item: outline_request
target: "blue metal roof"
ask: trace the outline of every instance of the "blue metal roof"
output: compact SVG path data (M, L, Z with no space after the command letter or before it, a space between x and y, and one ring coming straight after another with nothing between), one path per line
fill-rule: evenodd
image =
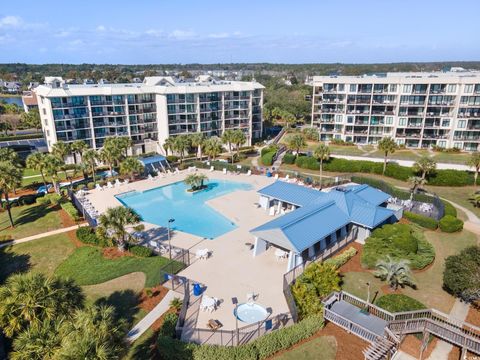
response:
M299 206L304 206L323 195L320 191L308 188L294 184L281 181L277 181L272 184L258 191L260 194L283 201L292 204Z
M256 228L251 230L252 234L282 247L299 252L308 248L323 238L333 233L350 222L370 228L374 228L387 220L395 213L391 210L378 206L391 196L376 189L371 188L367 185L356 186L334 189L328 192L322 192L286 182L278 181L262 189L259 193L276 199L297 205L302 207L294 211L286 214Z
M144 158L139 158L140 161L145 165L151 164L153 163L166 161L166 159L164 156L158 155L157 156L153 156Z

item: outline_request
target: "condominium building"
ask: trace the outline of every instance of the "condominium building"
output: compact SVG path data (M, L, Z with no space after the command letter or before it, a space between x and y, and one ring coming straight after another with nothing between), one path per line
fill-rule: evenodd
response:
M457 71L425 73L392 73L357 76L317 76L313 77L312 125L318 127L321 139L326 141L336 139L353 142L357 144L376 144L382 137L391 136L399 143L411 148L428 148L435 145L440 147L449 148L453 147L468 151L478 150L480 143L480 72L457 69Z
M94 84L72 85L57 77L47 77L44 84L35 89L43 128L49 151L57 141L72 142L76 140L82 140L95 149L101 148L108 137L127 136L133 140L132 154L137 154L149 152L165 153L162 146L166 138L177 135L201 132L207 136L220 135L227 129L240 129L245 132L248 144L262 135L263 86L257 82L218 81L208 76L201 76L194 82L180 82L171 77L146 77L143 83L113 84Z

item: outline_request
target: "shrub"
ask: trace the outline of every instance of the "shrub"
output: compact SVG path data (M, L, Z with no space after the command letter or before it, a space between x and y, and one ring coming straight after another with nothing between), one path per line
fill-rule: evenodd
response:
M151 249L144 246L136 245L134 245L129 247L129 251L133 254L139 257L149 257L153 255L153 251Z
M295 163L298 167L311 170L319 170L320 166L320 165L317 159L313 157L309 156L300 156L296 159Z
M445 169L440 170L436 170L434 175L428 178L428 184L436 186L464 186L473 184L473 175L471 172L455 170Z
M322 298L334 291L338 291L340 288L340 277L336 268L331 264L320 263L314 262L307 266L302 275L298 277L295 283L292 287L292 294L297 305L300 317L305 317L321 313L323 308L321 302Z
M46 204L50 204L56 206L60 204L64 200L62 196L60 194L54 193L52 194L48 194L43 197L44 201L43 203Z
M170 155L166 157L168 162L173 163L179 162L177 161L179 160L178 156L172 155Z
M77 237L82 243L94 245L99 245L99 240L95 233L94 229L88 226L84 226L86 227L81 227L76 230L76 235Z
M478 300L480 297L480 292L478 279L480 278L480 246L471 246L463 250L458 254L447 257L445 261L445 267L443 275L443 283L446 290L452 294L468 302Z
M61 204L62 209L75 221L79 220L80 218L79 214L77 210L74 205L70 202L66 202Z
M389 294L381 296L374 304L388 311L393 313L398 312L413 311L417 310L426 309L426 306L420 302L408 296L401 294Z
M357 254L357 250L353 247L349 248L338 255L328 259L323 262L327 264L334 266L337 270L339 268L346 263L354 256Z
M286 153L283 158L282 162L285 164L294 164L295 162L296 156L294 154L290 153Z
M273 163L273 157L274 157L276 153L275 151L271 151L266 153L261 156L261 161L263 165L267 166L271 166Z
M442 232L451 233L455 232L460 231L463 229L463 225L464 225L463 221L457 218L450 215L447 215L440 219L439 224L439 228L440 228Z
M409 260L412 269L422 269L433 261L435 255L433 246L427 241L423 237L421 233L412 229L408 224L398 224L386 225L373 231L370 237L367 239L363 249L362 258L362 264L369 268L375 268L378 261L384 259L388 256L395 260L404 259ZM416 243L416 251L413 251L415 247L414 243Z
M261 149L261 156L265 155L267 153L272 152L276 153L278 150L278 146L276 145L269 145L271 146L267 146Z
M449 202L444 200L442 200L443 205L444 203L444 208L445 212L444 215L450 215L454 217L457 217L457 211L455 207Z
M88 182L87 185L87 189L91 190L95 188L95 186L94 182Z
M437 229L438 225L438 221L432 218L422 215L414 213L408 211L404 211L403 216L410 221L425 228L433 230Z
M167 313L164 318L163 321L162 325L159 330L159 336L164 336L175 337L175 330L176 324L178 320L178 315L175 313Z
M19 197L18 200L18 204L21 205L31 205L35 203L37 198L37 195L35 194L27 194L29 195L24 195Z

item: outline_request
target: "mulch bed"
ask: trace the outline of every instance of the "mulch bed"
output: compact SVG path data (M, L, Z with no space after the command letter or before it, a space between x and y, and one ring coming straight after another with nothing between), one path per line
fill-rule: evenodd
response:
M422 340L413 335L407 335L400 346L400 350L416 358L420 358L420 353L422 342ZM430 355L436 345L438 340L437 338L433 338L426 348L423 353L423 359L427 359Z
M475 308L474 306L470 305L470 308L465 321L468 323L478 327L480 327L480 308Z
M152 296L147 296L146 291L144 288L140 296L140 304L139 306L143 309L147 311L151 311L164 297L168 291L168 289L160 285L149 289L152 291Z
M76 225L76 223L61 207L58 212L60 219L62 223L63 227L70 227Z
M121 251L116 247L108 247L103 249L103 257L107 259L114 259L123 257L128 256L134 256L134 255L127 251Z
M351 272L368 272L368 270L362 267L361 262L361 257L363 249L363 245L360 244L356 242L353 242L344 248L346 249L339 253L340 254L351 247L353 247L357 250L357 254L351 258L348 262L339 268L340 273Z

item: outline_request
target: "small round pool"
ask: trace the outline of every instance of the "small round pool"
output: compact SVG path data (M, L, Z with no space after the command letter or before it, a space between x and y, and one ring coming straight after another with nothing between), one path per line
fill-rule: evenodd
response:
M238 306L236 310L234 310L234 315L241 321L247 323L253 323L264 320L268 316L268 312L265 308L258 304L252 303L254 304L243 303Z

